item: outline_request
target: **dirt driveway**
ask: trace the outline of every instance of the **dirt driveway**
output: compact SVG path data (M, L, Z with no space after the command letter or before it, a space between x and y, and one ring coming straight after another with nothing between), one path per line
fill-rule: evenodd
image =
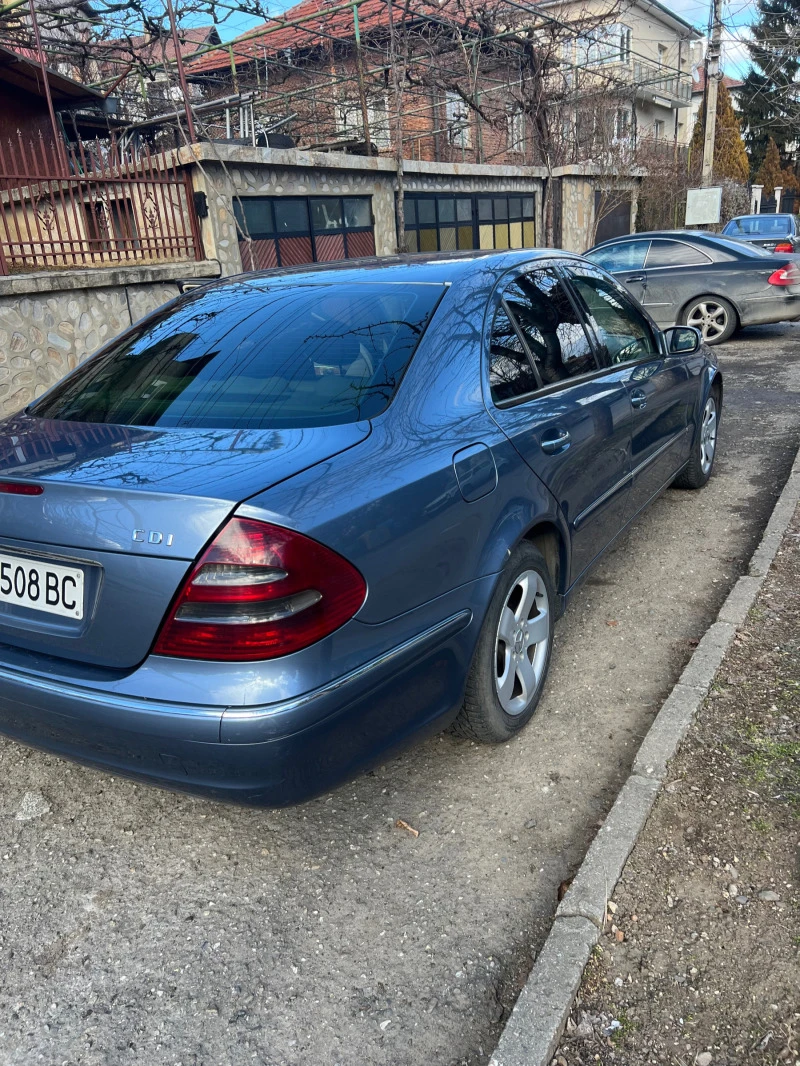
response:
M484 1063L550 921L559 883L574 870L627 773L636 747L672 683L752 551L800 442L800 326L753 329L720 351L727 391L717 475L703 494L668 492L597 569L559 626L550 685L537 719L515 744L490 750L441 736L328 797L289 811L240 810L151 790L0 741L0 1061L6 1066L130 1066L335 1066L449 1066ZM399 817L421 830L418 839L393 825Z

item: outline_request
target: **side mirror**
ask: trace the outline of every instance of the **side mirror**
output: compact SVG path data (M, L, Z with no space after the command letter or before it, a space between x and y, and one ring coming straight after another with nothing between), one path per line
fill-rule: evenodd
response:
M702 342L702 335L697 328L690 326L674 326L663 331L667 342L667 349L670 354L689 354L697 352Z

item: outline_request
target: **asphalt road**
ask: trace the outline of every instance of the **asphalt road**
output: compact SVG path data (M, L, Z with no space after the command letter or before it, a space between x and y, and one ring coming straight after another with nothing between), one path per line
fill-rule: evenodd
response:
M277 813L238 809L137 786L0 740L0 1061L5 1066L240 1066L449 1066L484 1063L555 911L558 884L574 870L625 777L641 737L755 545L800 442L800 325L751 329L718 351L727 388L716 475L702 493L667 492L594 572L559 625L550 683L537 718L514 744L490 749L440 736L328 797ZM399 817L421 830L418 839L393 825Z

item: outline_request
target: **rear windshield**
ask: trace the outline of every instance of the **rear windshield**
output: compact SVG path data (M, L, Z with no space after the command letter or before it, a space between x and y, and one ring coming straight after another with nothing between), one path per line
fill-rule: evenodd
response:
M752 258L765 257L770 257L771 253L766 249L758 245L751 244L735 237L714 235L708 237L709 242L719 249L732 252L737 257L748 257Z
M791 216L785 215L771 215L767 214L734 219L724 227L723 233L730 236L745 235L762 235L766 236L787 234L791 232Z
M29 408L29 414L50 419L137 426L220 428L286 428L340 424L375 417L389 405L443 291L442 285L373 283L311 284L249 283L205 291L144 321L98 353Z

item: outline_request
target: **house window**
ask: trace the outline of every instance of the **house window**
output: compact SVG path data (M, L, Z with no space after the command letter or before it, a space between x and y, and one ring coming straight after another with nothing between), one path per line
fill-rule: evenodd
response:
M631 37L632 33L631 28L623 24L619 24L616 28L619 36L619 61L625 63L629 63L631 56Z
M466 104L459 94L449 91L446 95L446 115L449 143L455 147L466 148L471 147L471 134L469 110Z
M387 97L382 97L369 99L367 107L371 143L379 149L388 149L391 145L390 115Z
M526 248L535 246L534 196L502 195L407 194L405 198L405 217L406 239L410 252L450 251L479 248L491 249Z
M334 117L336 134L343 138L364 140L363 124L363 117L360 100L342 100L335 104ZM371 143L380 149L390 148L390 129L388 104L385 97L367 99L367 116Z
M354 138L362 136L362 118L358 101L340 100L334 104L334 120L336 135L345 138Z
M615 113L614 120L614 140L618 142L627 142L631 137L632 119L630 108L618 108Z
M257 270L375 255L375 246L370 197L333 197L245 197L234 200L234 212L240 231L239 244L244 270Z
M663 67L667 65L667 58L668 48L666 45L659 43L658 46L658 60L659 66Z
M653 134L654 140L659 141L663 139L665 130L665 122L662 120L655 120L653 124Z
M523 153L525 150L525 113L520 107L514 107L507 113L507 136L508 152Z
M625 24L612 24L587 32L580 40L577 47L579 64L594 65L616 62L629 63L631 55L631 29Z

